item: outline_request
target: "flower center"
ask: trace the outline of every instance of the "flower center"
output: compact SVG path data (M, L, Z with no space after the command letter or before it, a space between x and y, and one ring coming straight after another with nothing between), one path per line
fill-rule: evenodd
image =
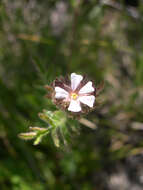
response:
M72 93L71 96L72 99L75 100L77 99L78 95L76 93Z

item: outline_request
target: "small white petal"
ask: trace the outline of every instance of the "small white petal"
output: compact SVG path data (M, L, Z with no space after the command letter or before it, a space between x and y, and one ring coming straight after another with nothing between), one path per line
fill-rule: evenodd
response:
M95 96L91 95L93 96L83 96L79 97L79 101L83 103L84 104L85 104L90 107L93 107L95 100Z
M83 76L75 74L76 73L72 73L71 76L71 87L73 91L76 90L76 89L82 80L83 78Z
M71 100L70 104L68 108L69 111L76 112L80 112L81 110L80 102L77 100Z
M67 98L69 94L68 92L60 87L55 87L55 93L56 91L55 98L59 99L66 98Z
M79 94L84 94L94 92L95 89L93 88L92 83L90 80L89 82L80 89Z

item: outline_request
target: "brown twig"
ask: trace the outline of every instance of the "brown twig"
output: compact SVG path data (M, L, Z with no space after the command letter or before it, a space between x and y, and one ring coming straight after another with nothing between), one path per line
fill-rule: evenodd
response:
M95 130L96 128L97 130L97 126L92 122L84 118L80 118L79 121L79 122L87 127L88 127Z

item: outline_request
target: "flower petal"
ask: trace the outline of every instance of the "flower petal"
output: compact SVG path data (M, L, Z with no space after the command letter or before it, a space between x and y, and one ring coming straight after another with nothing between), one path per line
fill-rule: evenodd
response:
M83 76L75 74L76 73L72 73L71 76L71 87L73 91L76 90L76 89L82 80L83 78Z
M94 104L95 100L95 96L91 95L92 96L83 96L79 97L79 101L84 104L92 108Z
M90 93L94 92L95 89L94 88L92 85L92 82L90 81L87 83L80 89L79 94L83 94Z
M68 108L69 111L74 112L80 112L81 110L80 102L77 100L71 100L70 104Z
M60 87L55 87L55 93L56 91L55 98L59 99L66 98L68 97L69 93L62 88Z

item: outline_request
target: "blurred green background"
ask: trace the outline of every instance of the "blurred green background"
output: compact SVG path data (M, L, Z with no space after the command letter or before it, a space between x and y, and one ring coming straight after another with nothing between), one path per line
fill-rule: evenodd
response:
M143 190L143 1L132 0L128 1L94 0L44 0L40 1L36 0L1 0L0 5L0 190L46 190L50 189L63 190L74 190L78 189L87 190ZM44 97L46 92L43 86L52 82L57 76L69 74L72 72L86 74L95 81L96 86L100 82L104 80L105 84L104 90L99 97L101 103L94 112L90 113L86 118L97 125L97 129L93 130L81 125L79 130L80 134L71 136L71 141L67 147L56 148L50 135L45 137L40 145L34 146L31 141L24 141L18 138L18 134L22 132L27 131L29 126L33 125L44 126L44 124L36 115L44 109L54 110L52 103Z

